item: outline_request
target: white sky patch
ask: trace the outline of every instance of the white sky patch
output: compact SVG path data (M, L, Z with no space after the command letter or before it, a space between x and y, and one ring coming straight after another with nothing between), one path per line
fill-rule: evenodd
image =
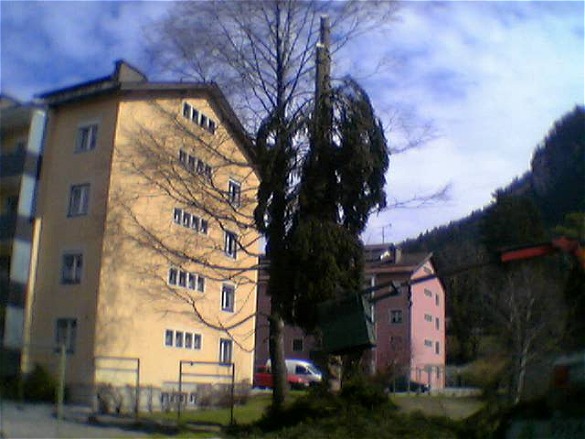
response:
M334 56L334 78L350 73L363 85L386 126L396 114L415 127L432 120L436 137L422 148L392 156L387 180L389 202L431 193L450 183L450 200L436 206L415 210L391 210L372 217L363 239L371 243L381 241L396 242L465 216L489 203L493 192L528 170L534 148L544 137L554 121L578 104L584 104L584 6L582 2L423 2L403 2L398 18L365 38L354 41ZM0 62L2 92L27 101L36 94L111 74L114 61L122 58L151 74L144 51L151 23L164 13L171 3L156 1L130 2L97 1L93 2L0 2L1 57ZM390 145L395 148L401 136L395 123L387 133Z

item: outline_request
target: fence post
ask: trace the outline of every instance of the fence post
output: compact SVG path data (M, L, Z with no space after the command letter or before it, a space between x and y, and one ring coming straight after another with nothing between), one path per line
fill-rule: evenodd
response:
M135 413L135 417L137 421L139 416L140 393L140 358L137 358L137 363L136 384L136 392L135 399L136 397Z
M235 400L234 396L235 386L235 363L232 363L232 367L231 386L231 402L230 421L230 425L234 425L234 408Z
M66 349L65 344L61 344L60 349L59 368L59 372L57 394L57 417L60 422L63 417L63 407L64 399L65 379L66 357Z
M181 359L179 362L179 392L177 411L177 422L180 423L181 413L181 404L182 384L182 370L183 362Z

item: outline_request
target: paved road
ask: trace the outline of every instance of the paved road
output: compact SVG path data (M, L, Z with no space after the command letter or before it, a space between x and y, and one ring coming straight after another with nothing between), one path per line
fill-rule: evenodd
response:
M59 422L54 415L54 406L45 404L18 404L11 401L0 401L0 431L5 438L100 438L145 437L149 435L143 431L135 431L116 427L93 425L87 423L89 409L81 407L66 407L64 413L64 419Z

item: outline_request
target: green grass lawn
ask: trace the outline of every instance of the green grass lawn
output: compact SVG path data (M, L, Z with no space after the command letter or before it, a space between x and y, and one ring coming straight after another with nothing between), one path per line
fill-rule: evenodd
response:
M424 395L401 395L397 396L392 396L391 400L398 406L400 411L407 413L412 413L418 411L422 412L425 416L442 416L456 421L464 419L476 413L484 407L484 402L478 398L472 397L453 397L441 395L434 396Z
M387 432L387 437L398 437L402 434L408 434L420 428L420 437L433 437L437 435L444 437L456 437L450 435L454 428L452 422L464 419L475 413L483 407L483 403L475 398L419 395L391 396L390 401L399 408L384 419L378 418L370 420L367 411L353 417L347 413L328 419L318 420L314 427L306 424L293 428L288 428L280 432L268 433L259 437L275 437L294 438L306 435L329 435L329 430L334 438L350 434L354 425L376 435ZM190 411L181 413L181 423L183 427L178 437L204 438L226 437L222 429L230 425L230 408ZM246 404L234 407L234 418L237 425L248 425L260 420L271 402L271 393L252 395ZM145 414L143 418L152 420L177 422L177 412L165 413ZM291 392L291 404L307 392ZM445 418L444 422L438 419Z

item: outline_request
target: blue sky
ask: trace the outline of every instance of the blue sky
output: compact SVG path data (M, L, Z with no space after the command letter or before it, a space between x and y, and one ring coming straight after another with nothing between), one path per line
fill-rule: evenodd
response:
M391 157L387 192L391 201L429 193L444 185L450 184L450 199L434 206L418 209L394 209L373 216L363 238L367 243L399 241L464 216L490 202L492 193L529 169L532 152L545 135L553 122L578 104L584 104L584 2L539 2L414 1L403 3L396 20L365 38L356 40L334 58L334 72L354 74L365 87L388 130L387 136L391 145L397 145L402 137L400 127L430 121L436 136L421 148ZM149 23L164 14L171 2L2 1L0 5L1 27L0 71L2 92L23 100L30 100L34 94L110 74L116 59L123 58L145 71L152 80L158 75L149 65L143 52L144 44L149 37Z

